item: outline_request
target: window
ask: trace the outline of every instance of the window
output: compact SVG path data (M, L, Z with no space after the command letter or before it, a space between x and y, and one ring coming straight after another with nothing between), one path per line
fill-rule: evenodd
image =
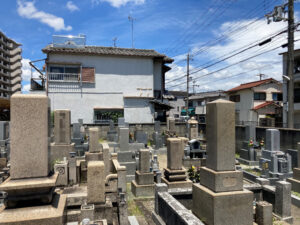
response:
M179 113L179 106L177 106L177 110Z
M300 103L300 88L295 88L294 91L294 102L296 103Z
M50 65L49 74L49 80L57 81L61 81L76 82L80 80L80 67L76 65Z
M240 95L233 95L231 96L230 96L229 100L230 98L230 101L236 102L240 102Z
M117 122L119 117L124 117L124 113L123 109L94 109L94 121L99 123L104 122L110 122L108 121L113 120L115 122Z
M275 101L282 101L282 93L272 93L272 99Z
M266 100L266 93L262 92L256 92L258 93L254 93L254 100Z

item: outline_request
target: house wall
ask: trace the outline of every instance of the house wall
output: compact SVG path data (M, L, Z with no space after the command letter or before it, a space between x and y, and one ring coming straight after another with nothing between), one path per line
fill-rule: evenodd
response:
M161 90L162 78L162 62L155 61L154 64L154 90Z
M236 102L236 111L240 112L239 113L239 121L255 121L257 120L257 116L255 112L251 110L253 106L253 91L249 89L245 89L247 90L242 90L237 93L238 94L240 95L240 102Z
M184 97L177 97L177 100L175 101L169 101L169 104L174 108L169 111L169 116L172 117L177 117L174 115L179 115L180 117L181 113L181 108L186 106L184 105L186 104L184 100ZM179 110L178 108L179 106Z
M253 90L255 92L265 92L266 94L266 100L257 101L256 99L254 102L254 106L252 107L256 107L256 106L261 104L265 102L266 101L273 101L272 93L282 93L282 85L281 85L274 83L267 83L269 84L260 85L262 86L254 87Z
M95 84L90 84L84 83L81 87L80 83L49 83L49 96L51 100L51 106L52 110L66 108L71 110L72 116L72 123L77 121L79 118L83 118L85 123L93 123L93 108L124 108L125 122L148 123L153 121L153 107L149 103L149 99L145 100L144 97L153 97L154 86L160 90L161 78L161 64L157 63L153 64L153 58L137 57L105 56L87 56L56 54L49 54L49 62L77 63L81 63L83 67L95 67ZM136 97L135 100L124 100L124 97ZM142 97L142 99L137 98Z

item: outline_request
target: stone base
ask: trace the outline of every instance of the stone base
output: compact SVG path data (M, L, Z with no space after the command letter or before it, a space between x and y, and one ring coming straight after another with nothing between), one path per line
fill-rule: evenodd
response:
M0 170L1 170L7 166L7 158L0 158Z
M294 168L293 171L293 178L297 180L300 180L300 168Z
M186 169L182 168L181 170L171 170L167 168L165 168L164 174L165 178L171 182L176 181L185 181L187 177L186 173Z
M180 188L192 188L193 183L192 182L192 181L188 179L184 181L175 181L171 182L169 181L164 177L162 177L161 180L163 183L167 184L169 189Z
M288 182L292 184L292 191L294 191L300 193L300 180L299 180L292 178L288 178L287 181Z
M38 201L44 204L48 204L52 201L53 191L57 181L58 173L55 173L52 177L39 178L23 179L13 180L9 178L3 182L0 186L0 190L8 193L7 201L8 207L14 207L18 202L27 201Z
M247 190L239 191L228 192L216 193L205 187L201 185L197 184L193 184L193 205L192 209L193 213L208 225L226 225L224 224L233 225L253 225L253 193Z
M141 185L137 184L135 180L134 179L131 183L131 190L133 194L137 197L144 196L154 196L154 183L152 184L145 185Z
M85 158L88 164L89 161L102 161L103 159L103 153L101 152L94 153L86 152L85 154Z
M56 145L55 143L51 143L50 146L50 163L52 163L57 160L58 160L62 161L65 156L68 160L70 157L69 153L75 151L75 143L73 143L65 145Z
M215 171L206 167L201 167L200 171L200 175L201 179L200 180L200 184L206 187L215 192L239 191L243 190L243 172L241 171Z
M184 158L183 161L183 166L187 168L189 168L193 166L197 168L198 167L205 166L206 164L206 159L204 158Z
M135 152L129 151L122 151L124 152L120 152L116 153L118 154L117 156L119 163L124 162L132 162L134 161L135 163Z
M136 183L140 185L144 185L153 184L154 182L154 176L153 172L145 173L140 173L140 171L136 171L135 176Z
M251 166L259 166L259 161L251 161L241 158L237 158L238 161L242 164L243 164Z
M132 176L134 180L136 169L136 163L135 161L133 162L120 162L121 167L122 166L126 166L127 176Z
M0 213L0 225L21 225L19 224L26 225L54 225L65 224L65 217L66 195L55 195L53 198L52 204L50 205L37 206L12 209L6 209Z

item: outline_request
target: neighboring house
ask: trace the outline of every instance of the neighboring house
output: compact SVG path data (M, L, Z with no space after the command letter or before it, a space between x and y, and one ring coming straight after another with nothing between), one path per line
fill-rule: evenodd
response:
M10 102L9 100L11 95L17 92L21 92L21 80L22 82L21 76L22 72L21 69L22 65L21 62L22 58L21 55L22 51L20 47L22 44L17 43L13 40L9 38L3 33L0 30L0 120L4 120L8 119L9 115Z
M271 78L267 79L253 82L245 83L238 86L227 91L230 100L236 103L236 119L237 123L244 124L251 123L258 124L262 118L275 118L276 122L282 124L282 83L279 82Z
M91 46L85 45L85 37L81 36L69 38L55 36L54 43L47 46L42 50L47 55L46 64L46 76L48 79L48 92L51 102L51 109L70 109L72 116L72 122L76 122L79 118L83 119L84 123L91 123L101 121L108 120L116 116L124 116L127 123L153 123L156 115L167 106L161 102L165 87L164 86L165 72L171 69L164 63L172 63L173 60L153 50L126 48Z
M215 100L221 98L226 98L226 94L225 92L221 90L216 90L218 91L213 91L198 93L195 94L190 96L189 99L190 104L194 109L195 107L195 113L198 121L204 123L205 123L206 109L206 105L207 103Z
M298 50L294 50L294 127L296 128L300 128L300 49L296 49ZM288 81L285 79L283 79L283 100L285 100L283 103L283 122L286 126L287 124L287 119L288 107L287 103L288 97L287 89L288 85ZM281 53L283 62L283 75L288 75L287 70L287 52L283 53Z
M187 96L187 92L179 91L168 91L168 94L163 96L165 97L164 98L169 100L169 104L173 107L169 112L169 117L179 118L181 115L182 109L183 111L186 107L186 104L185 99Z

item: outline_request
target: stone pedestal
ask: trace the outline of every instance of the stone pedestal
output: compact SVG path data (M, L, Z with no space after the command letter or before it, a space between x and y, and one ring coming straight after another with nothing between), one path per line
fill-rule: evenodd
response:
M85 158L87 162L87 163L91 161L102 161L103 159L103 153L101 152L91 152L93 153L89 152L86 152L85 154Z
M245 190L229 192L222 192L218 193L214 192L207 188L202 185L197 184L193 184L193 205L192 209L193 213L208 225L222 225L226 224L235 225L253 225L253 208L252 204L253 198L253 194L251 191Z
M176 129L175 118L171 117L167 117L167 129L171 134L175 134L176 133Z
M233 102L220 99L207 104L207 149L207 154L206 167L201 167L200 172L200 184L193 184L193 201L192 212L208 225L221 225L225 224L236 225L253 225L253 193L247 190L243 190L243 173L235 170L235 106Z
M65 157L69 159L70 155L70 153L75 151L75 143L67 144L60 144L58 145L54 143L50 143L50 162L52 163L58 160L63 160L64 156Z
M279 216L281 220L291 223L293 222L293 219L291 215L291 184L285 181L277 181L275 185L276 185L275 194L275 201L274 210L275 214Z

